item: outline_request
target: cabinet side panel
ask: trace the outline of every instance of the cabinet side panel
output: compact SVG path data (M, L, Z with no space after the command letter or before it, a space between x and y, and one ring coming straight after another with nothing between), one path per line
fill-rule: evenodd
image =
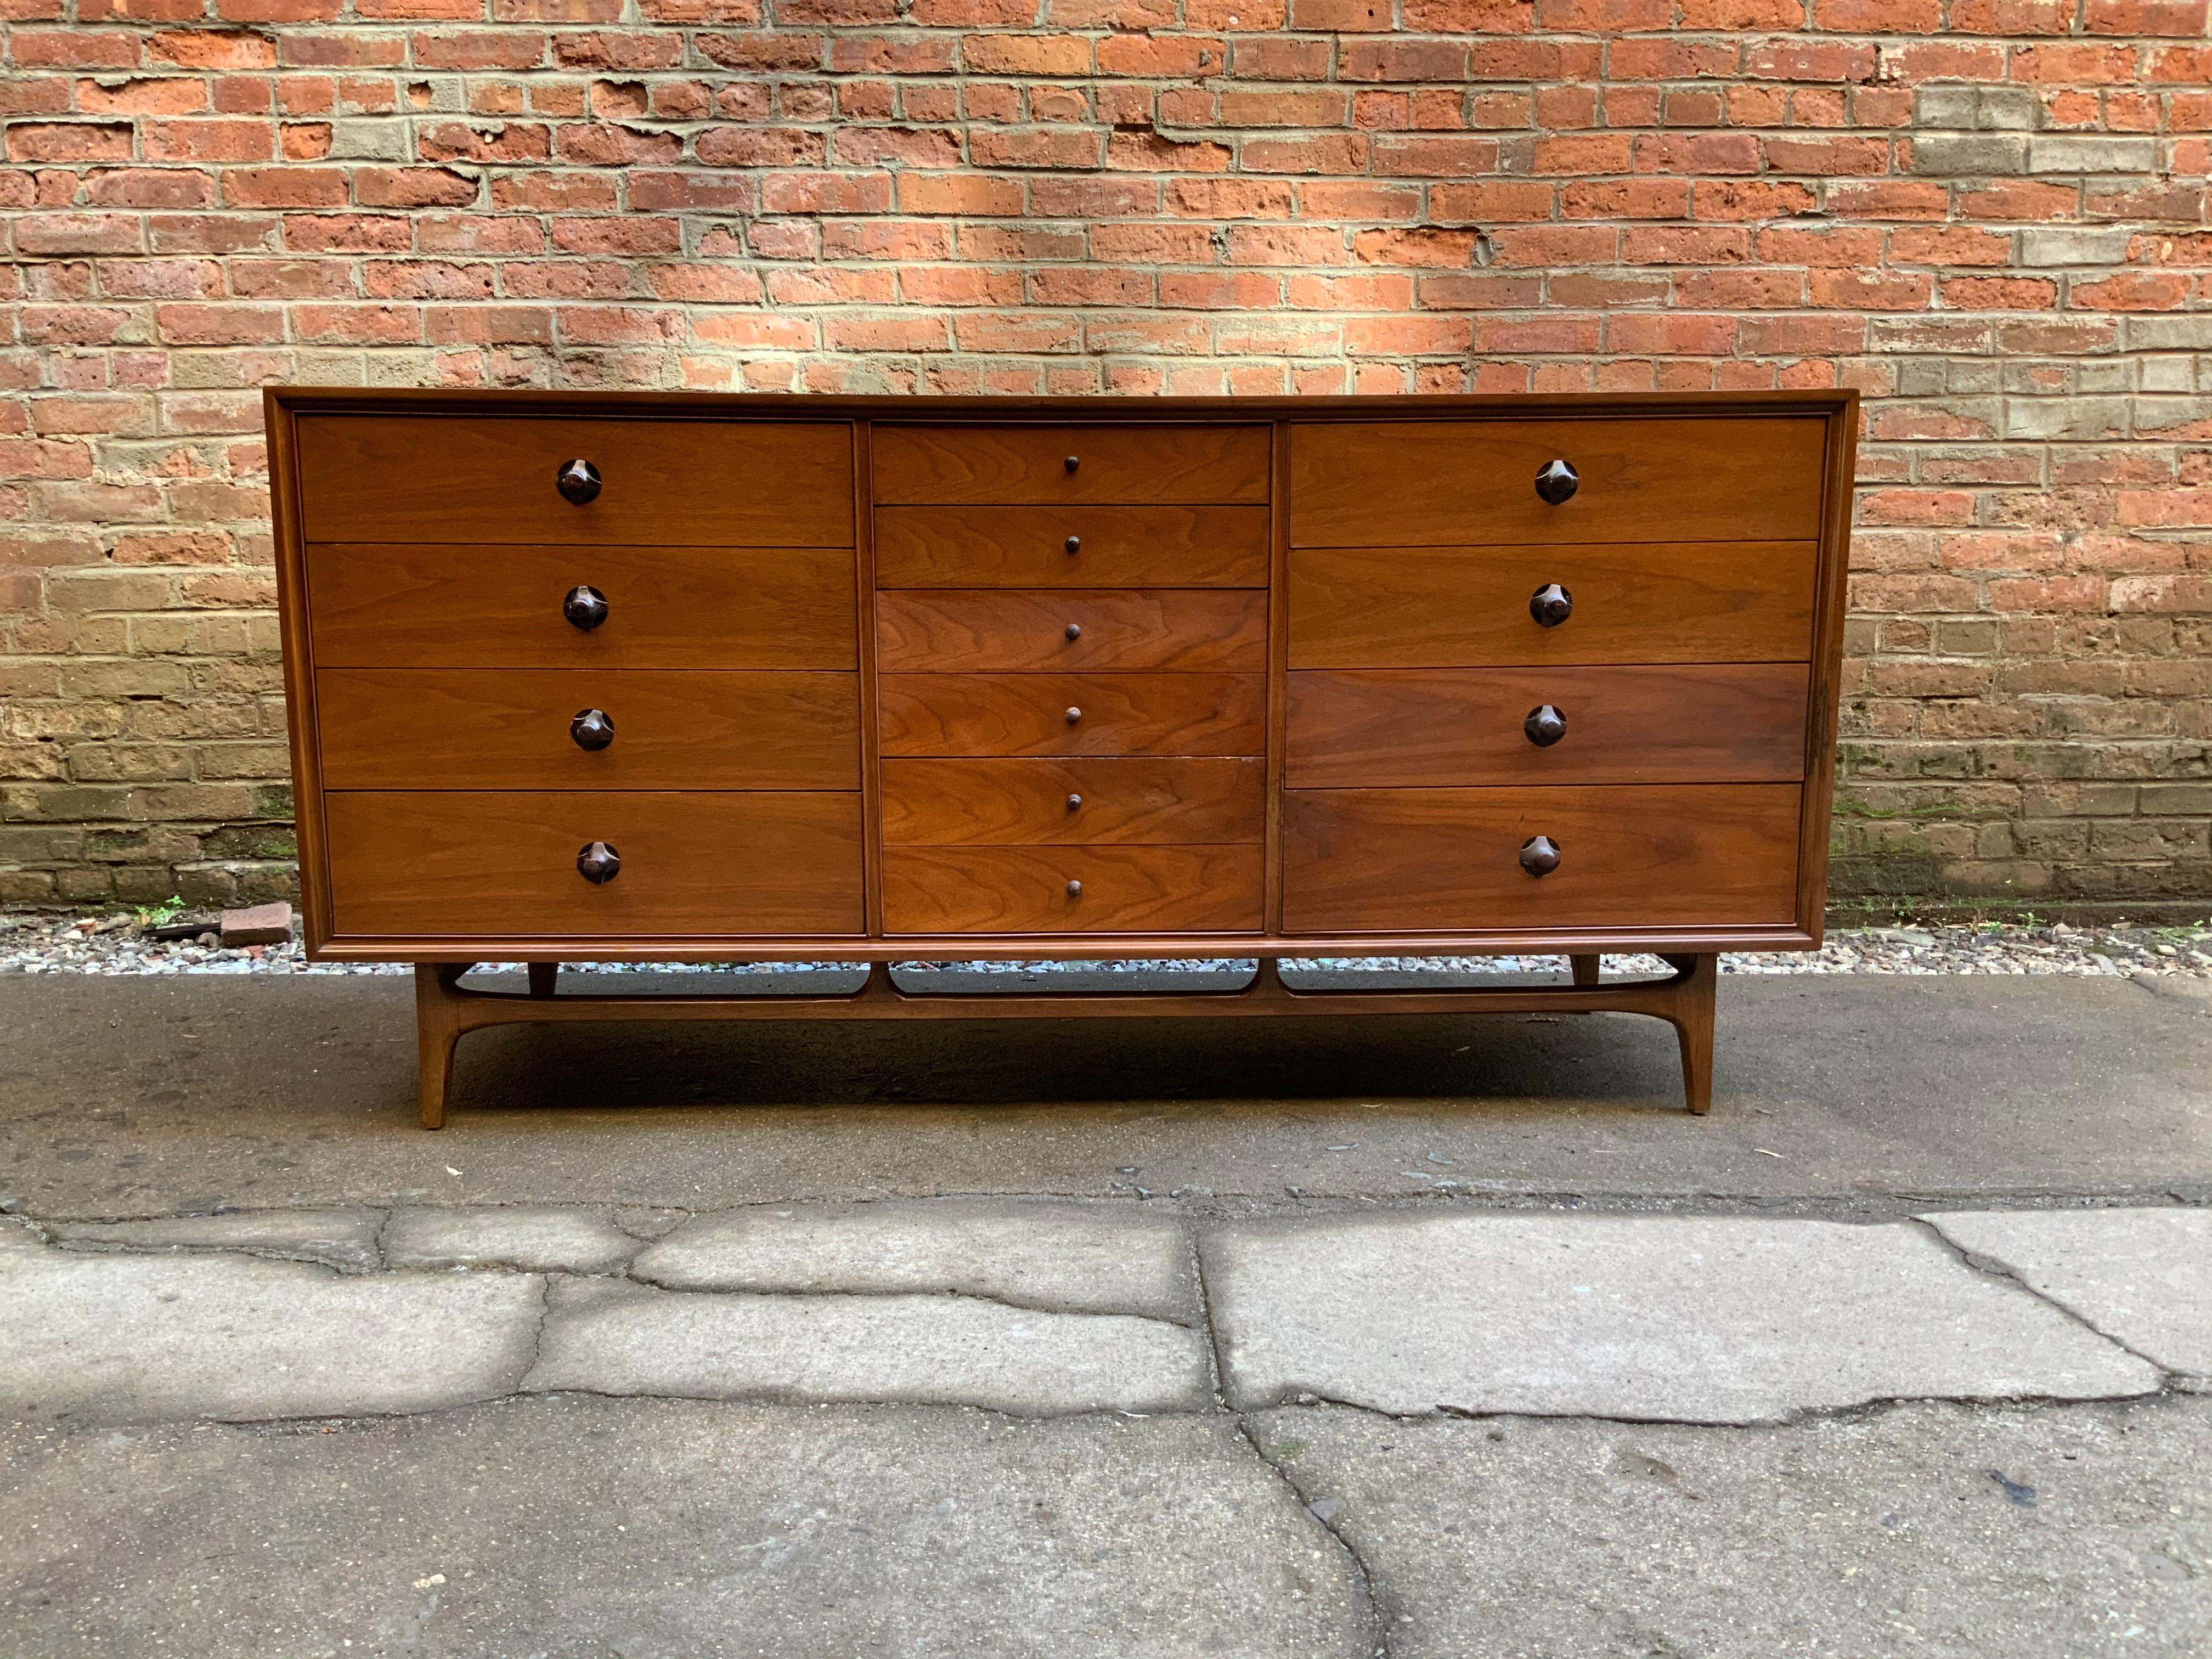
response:
M268 388L264 398L265 434L269 447L271 507L288 734L292 770L293 808L305 947L312 957L332 934L328 855L318 738L311 619L299 496L301 471L298 423L276 388Z

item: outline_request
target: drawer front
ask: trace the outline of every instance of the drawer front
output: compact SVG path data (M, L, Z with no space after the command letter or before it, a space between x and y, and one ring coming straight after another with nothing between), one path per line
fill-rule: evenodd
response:
M1135 757L977 759L893 759L883 763L879 781L885 845L1120 844L1205 844L1260 842L1265 832L1265 763L1258 759Z
M314 656L321 665L394 667L852 669L857 667L856 563L850 550L696 548L640 546L574 549L473 545L326 544L306 549ZM579 585L596 588L607 603L605 620L586 631L563 614L566 598Z
M855 793L793 793L333 792L324 798L335 934L341 938L486 936L627 939L642 937L848 936L863 932L860 796ZM621 858L616 878L597 885L578 872L578 854L592 841L608 842Z
M1367 546L1813 539L1820 533L1826 422L1821 418L1749 416L1297 424L1291 433L1290 529L1294 546ZM1572 495L1554 506L1537 493L1537 475L1555 459L1565 461L1578 477Z
M1285 783L1294 788L1474 785L1681 783L1799 781L1803 776L1809 671L1802 663L1724 665L1293 672L1288 682Z
M1259 932L1262 922L1263 848L1253 846L1114 846L886 848L883 860L884 927L891 934L957 933L1021 934L1085 933Z
M1355 667L1395 668L1571 664L1805 661L1810 659L1816 547L1811 543L1744 543L1624 547L1300 549L1291 553L1288 588L1289 662L1293 668ZM1531 610L1538 593L1556 584L1569 603L1565 619L1547 627Z
M1270 428L1265 426L1121 424L965 426L947 424L925 427L877 426L872 440L874 500L892 503L1265 502L1269 495Z
M878 586L887 588L981 587L1267 587L1269 578L1268 514L1264 507L1013 507L878 508L874 519Z
M883 755L926 757L1059 755L1251 756L1264 752L1265 675L1115 673L1112 674L884 675L878 681L880 748Z
M1285 932L1305 933L1789 924L1794 919L1800 789L1794 783L1618 787L1290 791L1283 799L1283 889ZM1557 843L1560 862L1548 875L1531 876L1520 864L1523 845L1540 835Z
M305 540L606 545L648 544L736 546L852 546L854 524L851 428L846 422L769 422L416 416L304 416L298 422L300 489ZM571 460L586 460L599 473L599 494L581 505L563 498L556 480Z
M1113 669L1265 672L1267 664L1267 595L1264 591L1175 589L1144 590L968 590L886 592L877 599L878 666L886 672Z
M325 787L334 789L456 789L850 790L860 787L857 673L371 669L332 669L317 674L317 716ZM591 709L606 717L578 729L579 716Z

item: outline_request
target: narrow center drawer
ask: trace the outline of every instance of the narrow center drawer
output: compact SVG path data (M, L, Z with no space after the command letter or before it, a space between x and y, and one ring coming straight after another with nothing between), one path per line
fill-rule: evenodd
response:
M878 681L880 748L884 756L1158 755L1248 756L1263 753L1267 683L1264 674L1109 673L1085 675L1038 674L883 676Z
M863 932L860 797L856 793L789 793L333 792L324 799L335 934L338 937L607 939L854 935ZM611 848L618 864L611 879L594 883L579 871L580 856L595 842Z
M874 520L878 586L888 588L980 587L1267 587L1269 579L1268 513L1263 507L910 507L878 508Z
M892 759L883 762L880 776L884 842L888 845L1218 843L1261 841L1265 834L1265 763L1258 758L1130 757Z
M305 540L594 544L659 543L750 546L852 546L854 522L851 427L844 422L782 422L462 416L307 415L298 421L300 493ZM562 491L563 473L580 463L588 473Z
M872 438L874 499L881 503L1265 502L1269 494L1271 433L1267 426L1119 424L1109 425L946 425L922 427L878 425Z
M641 547L566 548L443 544L322 544L306 549L315 660L326 666L850 669L857 666L856 559L851 550Z
M884 672L966 672L1111 669L1265 672L1267 607L1265 591L1180 589L970 590L885 592L877 600L878 662Z
M324 669L316 677L318 726L325 787L334 789L627 789L848 790L860 787L858 674L702 672Z
M1258 932L1262 925L1263 848L1248 844L1230 846L897 848L885 849L883 864L884 927L891 934Z

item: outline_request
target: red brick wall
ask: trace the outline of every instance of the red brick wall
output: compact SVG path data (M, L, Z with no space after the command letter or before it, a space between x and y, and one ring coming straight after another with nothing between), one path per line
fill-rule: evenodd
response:
M1856 385L1868 393L1838 848L1839 890L2130 903L2212 895L2212 238L2205 212L2212 72L2203 0L0 0L7 46L0 205L12 249L0 384L0 901L252 893L283 886L287 805L257 392L264 381L1037 392L1395 392Z

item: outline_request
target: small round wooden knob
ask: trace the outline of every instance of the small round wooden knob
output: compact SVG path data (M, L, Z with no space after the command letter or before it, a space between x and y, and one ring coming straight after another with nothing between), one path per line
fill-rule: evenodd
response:
M1566 733L1566 721L1563 711L1546 702L1529 711L1523 722L1524 734L1531 744L1539 747L1548 747L1560 741Z
M1071 880L1067 882L1066 890L1067 896L1071 898L1079 898L1083 891L1082 884L1079 880Z
M594 586L580 585L568 591L562 602L562 614L570 623L580 630L588 632L601 625L608 617L610 608L605 595Z
M1070 707L1065 710L1065 717L1066 723L1072 726L1079 723L1082 717L1082 710L1078 707Z
M1079 793L1071 793L1066 798L1066 807L1071 811L1079 810L1083 803L1083 797Z
M1066 538L1064 544L1064 551L1072 556L1079 553L1082 544L1080 536L1071 534Z
M1065 457L1063 464L1066 472L1072 474L1077 471L1080 464L1079 456L1071 454Z
M580 506L590 502L600 494L602 483L599 471L590 460L579 459L562 463L556 472L556 488L562 497L572 503Z
M1532 595L1529 604L1530 614L1540 625L1548 628L1559 626L1571 617L1572 610L1571 594L1559 583L1547 583Z
M621 860L616 849L605 842L593 841L580 850L577 860L577 869L584 878L595 884L604 884L614 879L620 872Z
M1546 503L1556 506L1562 504L1577 494L1579 483L1578 475L1571 465L1563 459L1555 459L1545 464L1535 477L1535 491Z
M1071 641L1078 640L1081 637L1083 630L1079 623L1069 623L1064 629L1065 637Z
M615 731L611 717L604 711L594 708L580 711L571 719L571 737L577 746L588 751L605 750L614 741Z
M1561 850L1558 843L1547 836L1539 835L1526 842L1520 849L1519 860L1521 866L1532 876L1541 877L1557 869L1561 862Z

